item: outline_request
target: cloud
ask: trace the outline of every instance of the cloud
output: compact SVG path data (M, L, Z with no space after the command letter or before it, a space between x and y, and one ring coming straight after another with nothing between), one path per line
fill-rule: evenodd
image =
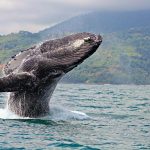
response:
M150 0L110 0L58 0L1 0L0 3L0 34L4 34L12 32L17 32L20 30L26 30L30 31L35 32L49 26L51 26L57 23L76 15L87 12L92 11L116 10L123 11L133 10L150 9Z

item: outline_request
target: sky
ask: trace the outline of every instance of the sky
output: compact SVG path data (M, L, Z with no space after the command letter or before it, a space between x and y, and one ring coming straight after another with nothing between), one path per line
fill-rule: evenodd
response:
M128 11L145 10L150 9L150 0L0 0L0 35L7 34L14 32L18 32L22 30L33 32L37 32L41 30L54 25L58 23L68 19L74 16L94 11Z

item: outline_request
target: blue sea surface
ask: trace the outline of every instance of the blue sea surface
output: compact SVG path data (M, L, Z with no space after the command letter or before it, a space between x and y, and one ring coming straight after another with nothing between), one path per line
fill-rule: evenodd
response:
M0 149L9 150L17 149L24 150L24 149L31 150L35 149L38 150L62 150L60 149L68 150L72 149L83 150L146 150L144 149L150 150L150 86L138 85L104 85L70 84L59 84L51 100L50 105L51 109L50 112L50 116L40 119L15 118L4 109L7 97L4 92L0 94L0 109L1 107L0 116Z

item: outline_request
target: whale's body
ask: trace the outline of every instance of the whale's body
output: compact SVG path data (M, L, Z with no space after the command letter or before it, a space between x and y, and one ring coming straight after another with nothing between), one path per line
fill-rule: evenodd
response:
M95 52L99 46L101 44L102 40L101 36L97 36L93 34L89 33L80 33L72 35L59 39L51 40L30 48L21 52L15 56L13 56L11 60L5 65L4 70L5 76L2 78L0 78L0 92L10 92L10 96L7 102L8 109L14 113L20 116L27 117L41 117L47 115L49 112L49 102L52 94L57 84L61 77L81 63L87 58Z

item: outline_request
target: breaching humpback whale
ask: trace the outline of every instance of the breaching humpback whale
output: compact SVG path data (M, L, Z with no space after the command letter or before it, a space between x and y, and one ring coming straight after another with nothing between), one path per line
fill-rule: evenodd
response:
M7 102L7 106L9 110L16 114L20 116L27 117L33 117L33 118L45 116L49 113L49 102L52 94L57 84L61 77L83 62L87 58L95 52L101 43L102 39L100 35L97 35L89 33L78 33L68 36L64 37L60 39L57 39L46 41L43 43L32 47L23 51L12 57L12 58L5 66L3 70L5 76L0 79L0 92L10 92L9 100L8 98Z

